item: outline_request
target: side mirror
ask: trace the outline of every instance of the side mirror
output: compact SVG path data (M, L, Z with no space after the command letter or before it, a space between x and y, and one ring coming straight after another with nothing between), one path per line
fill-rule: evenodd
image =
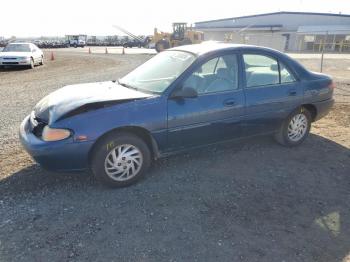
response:
M175 91L171 96L171 98L196 98L198 95L197 91L194 88L190 87L184 87Z

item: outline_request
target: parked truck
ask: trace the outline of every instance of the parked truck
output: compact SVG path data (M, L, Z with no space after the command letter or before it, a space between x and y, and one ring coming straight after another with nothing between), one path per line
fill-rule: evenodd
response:
M78 47L82 47L82 48L86 46L87 39L87 35L83 35L81 34L79 35L66 35L66 42L69 47L73 47L77 48Z

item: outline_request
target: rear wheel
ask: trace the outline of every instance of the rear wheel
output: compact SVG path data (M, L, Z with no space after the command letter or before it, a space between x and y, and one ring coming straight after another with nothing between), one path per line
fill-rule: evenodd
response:
M185 38L181 41L180 41L179 45L181 46L182 45L191 45L192 43L192 42L189 38Z
M144 176L145 172L149 168L151 161L151 153L146 143L138 137L127 133L117 133L108 135L97 144L93 152L91 164L92 172L99 181L108 186L115 187L122 187L131 185Z
M44 60L43 56L42 56L39 64L42 65L44 64Z
M276 132L275 139L281 144L287 146L296 146L300 144L305 140L308 135L310 131L311 125L311 115L309 111L302 107L301 108L293 112L284 122L277 134Z

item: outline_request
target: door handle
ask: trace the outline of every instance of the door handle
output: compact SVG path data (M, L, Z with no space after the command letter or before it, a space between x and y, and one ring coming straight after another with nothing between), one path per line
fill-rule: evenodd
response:
M293 89L292 89L288 91L288 95L291 96L296 96L297 95L297 91Z
M229 107L230 106L234 106L235 104L235 100L231 99L226 100L224 101L224 105Z

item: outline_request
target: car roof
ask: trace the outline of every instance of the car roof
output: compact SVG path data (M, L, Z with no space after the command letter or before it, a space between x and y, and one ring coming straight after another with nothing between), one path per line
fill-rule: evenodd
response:
M251 45L239 44L235 44L219 42L212 41L208 41L200 44L187 45L175 47L168 50L175 50L189 52L194 54L198 56L204 55L208 53L217 51L226 50L235 50L233 49L247 50L268 51L280 54L280 52L276 50L264 47Z
M209 41L207 42L202 42L201 44L197 44L181 46L169 49L167 50L176 50L180 51L189 52L197 56L198 57L205 56L208 54L217 52L225 50L237 50L251 52L255 52L267 55L271 54L279 59L282 59L282 62L293 68L302 75L309 74L308 70L297 61L288 56L288 55L277 50L265 47L251 45L239 44L235 44L220 42Z

